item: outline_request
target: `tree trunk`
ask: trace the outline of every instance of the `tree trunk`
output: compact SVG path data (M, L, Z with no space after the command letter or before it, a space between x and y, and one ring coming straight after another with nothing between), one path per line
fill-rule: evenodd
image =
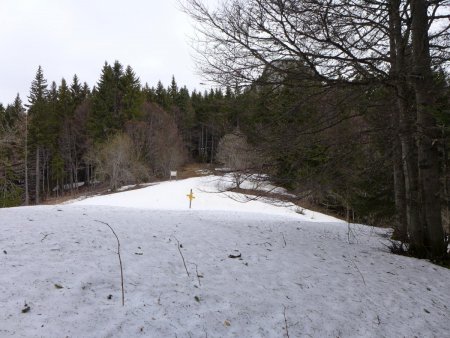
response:
M423 251L423 229L420 215L419 192L417 160L417 150L414 141L414 133L413 122L416 118L415 113L410 107L408 103L408 87L406 78L407 74L405 50L407 43L402 33L402 26L400 14L400 0L391 0L390 19L391 75L396 91L395 96L397 107L397 115L393 120L398 127L400 147L402 151L396 150L395 157L399 156L402 164L403 174L397 173L396 174L398 180L402 175L404 179L404 194L406 202L406 218L407 230L409 237L410 248ZM401 203L401 192L396 190L396 198L396 202ZM401 183L396 181L396 188L401 189ZM400 200L397 202L397 196ZM401 217L401 214L396 215Z
M38 204L39 204L40 200L39 191L40 193L40 170L39 166L40 162L40 149L38 145L36 148L36 165L35 172L36 176L35 189L35 203Z
M409 238L410 249L418 255L422 256L424 252L424 237L423 226L421 220L421 206L419 202L419 180L417 162L417 150L414 142L412 121L414 120L414 114L408 108L406 96L406 89L404 83L397 84L397 103L399 114L399 118L401 151L401 155L403 166L403 173L405 185L405 190L407 217L407 223Z
M393 169L394 177L395 206L396 208L396 223L394 229L393 239L398 240L402 242L408 242L408 237L407 210L406 195L405 184L405 178L403 170L402 149L400 139L397 135L394 135Z
M26 114L25 119L25 126L26 130L25 131L25 205L29 205L29 189L28 170L28 114Z
M427 4L425 0L411 0L413 58L414 62L414 83L417 111L417 133L419 173L421 196L421 201L427 237L426 242L428 253L433 257L445 255L446 249L441 214L439 159L438 143L439 137L439 131L433 114L434 96L433 75L431 67L431 62L428 31L428 25Z
M449 192L449 184L448 180L449 176L448 169L448 160L447 141L444 127L442 127L441 133L442 131L443 147L443 161L442 165L443 177L443 194L445 208L443 211L443 224L444 232L450 235L450 220L449 215L450 217Z

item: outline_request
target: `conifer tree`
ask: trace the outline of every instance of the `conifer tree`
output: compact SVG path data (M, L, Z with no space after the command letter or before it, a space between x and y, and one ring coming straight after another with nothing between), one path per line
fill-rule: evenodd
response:
M82 95L83 99L85 99L91 96L91 91L87 83L85 82L84 81L82 88Z
M77 107L84 100L85 96L82 86L79 81L78 76L75 74L73 77L72 83L70 86L70 91L71 97L74 107Z
M167 109L169 106L169 100L167 91L164 87L161 81L158 81L157 86L155 91L156 97L156 103L158 103L162 108Z
M0 125L3 125L4 130L11 130L17 122L23 112L23 106L22 101L19 95L18 93L17 95L13 103L14 104L8 104L5 110L2 105L0 108Z
M131 67L132 66L127 66L125 71L120 81L121 93L121 108L124 112L124 118L127 120L131 120L136 118L140 116L142 108L143 100L143 94L142 94L140 81Z
M29 126L30 142L35 153L36 164L35 167L35 201L37 205L40 201L40 154L41 146L45 143L46 135L46 113L48 108L47 97L48 92L47 87L47 81L44 77L44 74L41 66L39 66L34 79L31 85L30 94L28 98L28 113L30 120Z
M156 91L154 87L149 87L148 83L146 83L142 91L143 91L143 93L145 101L150 102L156 102Z
M171 103L177 105L178 103L178 87L174 76L172 76L171 84L168 90L168 93Z
M116 69L115 73L114 69L105 61L100 78L93 93L92 108L92 115L89 122L89 126L90 132L95 141L107 139L105 138L119 127L118 114L119 116L117 100L118 92L118 82L116 79L117 76L116 72L120 69Z

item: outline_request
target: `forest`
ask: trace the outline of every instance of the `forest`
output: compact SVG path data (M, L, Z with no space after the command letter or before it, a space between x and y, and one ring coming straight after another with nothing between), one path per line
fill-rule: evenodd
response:
M41 67L37 69L27 98L16 97L12 103L0 106L0 207L38 204L50 198L72 193L82 187L108 186L112 191L125 184L145 182L168 177L169 172L188 162L223 164L234 171L265 174L275 183L288 189L299 203L315 206L354 222L394 228L393 238L400 241L399 251L406 250L414 256L441 258L446 255L450 222L449 195L450 97L448 63L448 26L429 35L431 23L442 19L437 8L446 2L437 0L423 9L424 1L376 1L365 4L345 1L338 5L319 1L232 1L212 12L199 1L190 0L185 9L201 26L202 40L197 44L202 72L216 86L204 92L181 87L174 78L167 87L160 82L153 86L143 84L131 66L105 62L97 83L91 88L76 75L68 82L64 79L49 84Z

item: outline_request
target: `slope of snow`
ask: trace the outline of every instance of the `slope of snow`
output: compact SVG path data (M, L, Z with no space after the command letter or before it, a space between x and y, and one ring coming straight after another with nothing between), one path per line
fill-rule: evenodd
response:
M195 198L192 203L193 210L214 210L234 212L255 212L274 215L289 216L301 220L306 220L320 222L343 222L331 216L303 209L303 215L296 212L299 208L291 203L267 203L261 200L249 201L240 194L228 192L223 192L225 187L229 185L229 181L223 181L221 177L217 176L207 176L203 177L198 177L177 181L168 181L141 189L124 192L120 194L112 194L90 198L74 202L75 205L101 205L159 210L189 210L189 201L187 196L192 188Z
M349 238L346 223L318 221L321 215L315 215L315 222L294 212L256 201L244 204L202 190L206 182L193 180L164 183L138 190L87 199L70 205L0 209L0 337L288 337L359 337L449 337L450 271L424 261L388 254L383 244L385 231L354 224ZM102 221L112 226L120 239L124 271L125 307L121 306L120 274L116 238ZM188 210L187 194L192 187L197 197L193 202L194 209Z

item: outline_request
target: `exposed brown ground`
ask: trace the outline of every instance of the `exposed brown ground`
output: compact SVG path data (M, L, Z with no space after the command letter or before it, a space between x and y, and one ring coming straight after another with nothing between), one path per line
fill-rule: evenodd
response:
M181 168L178 172L178 179L184 179L194 177L204 176L207 171L209 171L213 175L215 166L207 163L190 163Z
M306 199L299 200L285 195L266 192L256 190L242 189L233 189L233 191L250 195L255 196L255 198L270 198L287 202L291 202L302 208L308 209L313 211L325 213L342 219L342 215L337 215L330 210L317 205ZM82 187L71 192L66 192L64 196L47 198L42 204L47 205L51 205L60 204L77 198L82 196L103 195L112 193L104 186L90 187ZM188 163L177 171L177 179L184 179L203 176L209 174L218 174L215 171L215 165L204 163ZM145 186L137 186L129 190L131 190L143 188ZM156 180L153 182L160 182L169 180L165 179Z
M52 197L48 198L40 204L47 205L51 205L60 204L77 198L82 196L103 195L112 193L105 185L100 185L95 187L81 187L70 192L69 191L65 192L64 196ZM214 172L214 166L210 164L196 163L189 163L179 169L177 175L177 179L186 179L186 178L203 176L206 171ZM167 181L169 178L165 179L156 179L151 182L158 182ZM128 190L139 189L145 186L137 186L135 187Z

